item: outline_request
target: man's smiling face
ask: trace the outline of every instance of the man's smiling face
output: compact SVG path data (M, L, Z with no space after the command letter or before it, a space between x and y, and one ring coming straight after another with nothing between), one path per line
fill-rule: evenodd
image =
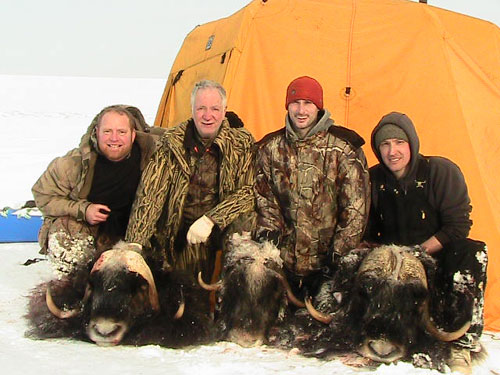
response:
M299 99L292 102L288 105L288 113L295 131L299 133L300 137L304 137L315 124L317 123L319 110L317 106L310 100Z
M383 162L395 176L398 179L402 178L406 174L411 158L411 152L409 143L404 140L398 139L386 139L380 143L379 149L381 157Z
M193 117L196 128L200 136L207 139L214 139L217 135L220 127L225 116L226 109L223 105L222 97L218 90L215 88L208 87L199 89L196 94L193 107Z
M106 158L112 161L120 161L126 158L130 153L136 134L134 130L132 130L129 119L126 114L121 114L116 112L110 111L103 116L96 130L97 140L99 149Z

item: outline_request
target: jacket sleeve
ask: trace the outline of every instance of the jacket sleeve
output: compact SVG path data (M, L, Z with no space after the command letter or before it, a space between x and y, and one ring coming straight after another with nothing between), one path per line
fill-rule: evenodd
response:
M231 192L226 195L222 201L218 203L215 207L207 212L206 216L210 217L218 226L222 231L237 218L242 214L249 213L254 210L254 202L253 187L255 180L254 149L254 141L252 136L248 132L248 138L242 143L241 147L235 146L236 152L239 156L229 155L227 167L230 171L226 175L226 181L222 181L222 186L228 186L232 183L228 179L235 180L234 189L227 189Z
M376 176L380 173L381 165L377 164L369 168L370 184L370 206L367 224L364 233L363 237L363 241L372 242L376 243L380 241L379 237L379 233L381 233L380 223L378 219L377 207L378 193L378 186L376 186Z
M159 148L152 156L142 174L134 202L132 206L126 233L125 240L129 242L135 242L147 247L151 247L149 240L153 234L164 204L167 190L171 183L171 167L167 164L164 152Z
M255 232L253 236L257 241L261 241L265 240L273 242L277 246L280 244L282 237L285 232L285 224L278 200L272 188L271 173L271 152L262 146L256 156L256 181L254 189L255 198L256 202L257 220Z
M370 203L370 188L369 175L365 156L361 148L354 149L347 145L339 163L338 219L334 237L334 252L340 255L344 255L359 245L365 230L368 218Z
M467 187L464 176L458 166L446 158L438 157L431 157L430 180L432 190L434 204L439 212L442 224L441 228L435 235L439 242L443 245L452 240L462 239L468 236L472 223L470 219L470 214L472 209Z
M47 169L36 182L32 188L32 192L37 206L44 215L48 217L54 217L69 216L79 221L84 221L86 209L92 203L84 199L72 199L71 194L82 177L81 158L77 155L72 155L68 155L54 159L49 165Z

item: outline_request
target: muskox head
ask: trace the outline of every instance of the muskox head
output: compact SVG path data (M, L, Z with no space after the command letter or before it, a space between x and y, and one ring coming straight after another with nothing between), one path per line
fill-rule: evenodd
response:
M82 300L79 306L69 310L64 310L56 306L52 299L50 288L47 288L46 297L47 307L52 314L61 319L70 319L82 313L89 316L86 332L89 338L99 345L116 345L120 343L126 334L138 320L146 319L154 314L159 313L160 307L156 285L151 271L140 253L141 245L120 242L111 249L104 252L94 264L88 278L88 283ZM174 318L181 317L185 305L181 302L179 309Z
M307 306L313 316L325 323L344 326L352 332L352 340L356 349L360 354L377 362L390 363L406 357L429 335L440 341L453 341L462 336L470 326L470 322L466 322L461 328L453 332L446 332L436 327L430 315L431 294L428 285L428 273L433 273L435 262L431 257L415 248L391 245L387 245L345 256L341 263L338 278L342 278L342 273L355 272L344 278L348 285L345 290L343 313L336 315L345 321L336 321L335 315L327 315L317 312L308 300ZM357 272L353 264L359 264Z
M223 264L222 279L216 284L210 285L204 284L200 274L199 283L206 289L218 291L217 306L217 320L223 339L235 342L243 346L259 345L265 342L270 327L282 318L287 302L287 298L294 303L303 306L293 295L287 282L282 273L282 263L279 250L269 242L259 243L252 241L248 232L242 235L234 234L230 240Z

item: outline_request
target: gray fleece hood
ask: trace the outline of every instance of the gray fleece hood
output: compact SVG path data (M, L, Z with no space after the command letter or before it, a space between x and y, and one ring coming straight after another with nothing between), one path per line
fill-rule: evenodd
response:
M318 120L316 124L309 130L304 139L308 138L322 131L327 130L330 126L334 125L334 121L330 117L330 113L327 109L323 109L318 112ZM287 136L291 141L295 141L300 139L299 135L294 129L290 117L287 111L286 118L286 128Z
M386 168L381 158L380 151L376 148L375 139L376 133L385 125L392 124L402 129L407 135L411 153L411 158L407 174L404 179L408 176L412 176L415 172L419 151L419 139L412 121L407 115L399 112L392 112L384 116L383 116L372 132L371 137L371 147L379 162L384 168Z

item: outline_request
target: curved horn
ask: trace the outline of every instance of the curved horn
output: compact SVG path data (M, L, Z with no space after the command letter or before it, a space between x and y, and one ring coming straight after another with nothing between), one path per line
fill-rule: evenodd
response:
M305 304L301 301L296 298L292 291L290 286L288 282L284 276L280 274L278 274L278 276L284 287L286 291L288 300L293 304L298 307L305 307Z
M136 272L142 276L147 282L149 286L149 299L151 306L154 311L160 311L160 306L158 294L154 278L150 268L145 261L143 257L138 253L130 250L125 252L122 256L125 258L125 262L129 271Z
M81 306L83 306L88 299L92 290L88 284L80 307L69 310L63 310L57 307L52 298L50 290L50 286L47 286L46 293L46 304L49 311L55 316L60 319L66 319L74 317L78 315L81 311Z
M429 334L433 336L437 339L441 341L447 342L456 340L465 334L468 330L472 322L467 321L462 327L455 331L451 332L447 332L440 329L432 322L429 311L429 306L426 300L423 305L422 318L425 327Z
M173 318L175 320L179 319L183 316L185 308L185 301L182 289L181 287L181 293L180 304L178 309L176 313Z
M198 282L200 286L204 289L208 291L217 291L221 289L222 285L222 281L220 279L217 283L211 284L206 284L203 280L201 270L198 274Z
M149 298L151 305L151 306L154 311L158 311L160 310L160 306L159 299L157 291L156 286L154 283L154 280L151 284L150 280L147 280L150 288L149 289Z
M322 313L315 309L311 301L311 297L309 297L305 299L305 305L307 309L307 310L313 318L325 324L329 324L333 319L333 316Z

